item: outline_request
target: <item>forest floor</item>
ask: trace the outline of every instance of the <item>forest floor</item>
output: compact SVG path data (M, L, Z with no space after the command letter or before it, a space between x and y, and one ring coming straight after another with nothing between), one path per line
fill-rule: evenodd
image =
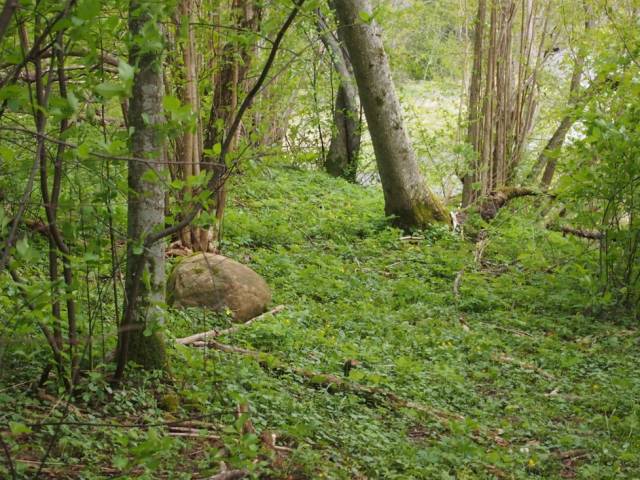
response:
M408 235L388 226L379 189L351 185L319 173L261 163L234 179L225 222L224 254L251 266L266 278L274 293L274 305L283 304L286 309L216 340L240 349L231 352L182 346L171 348L171 382L136 371L122 390L110 391L100 370L85 378L73 407L55 400L59 395L51 389L36 396L28 392L28 381L39 374L42 364L24 365L17 356L12 376L0 375L0 420L19 477L32 478L48 445L52 447L41 478L208 478L219 471L221 460L231 469L247 469L265 478L395 479L558 478L609 479L640 478L640 334L637 324L605 309L593 289L593 265L597 260L597 246L544 230L529 199L516 200L486 227L489 236L480 246L440 228ZM168 340L227 324L224 318L195 311L172 312L167 327ZM268 449L260 438L267 431L274 432L278 450ZM346 379L342 366L350 359L358 362ZM0 463L0 478L10 478L8 465ZM248 413L237 417L238 404L247 406Z

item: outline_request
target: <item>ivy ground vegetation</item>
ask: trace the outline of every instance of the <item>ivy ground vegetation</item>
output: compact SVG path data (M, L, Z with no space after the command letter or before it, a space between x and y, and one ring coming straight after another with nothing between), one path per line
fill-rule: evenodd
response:
M639 396L640 334L633 319L597 304L590 264L599 260L594 242L538 228L535 199L516 199L489 225L473 218L468 228L484 229L483 241L474 244L441 226L408 234L390 226L382 212L382 192L278 162L267 160L243 170L230 187L223 248L227 255L256 269L274 289L274 302L286 308L219 337L205 348L176 345L173 339L202 331L230 328L227 317L199 310L171 311L164 329L170 360L170 374L134 371L119 390L111 390L107 381L111 365L95 369L79 381L74 404L59 400L54 383L34 392L30 388L48 353L29 328L28 315L19 315L18 291L8 290L2 295L20 328L9 344L3 345L4 361L0 389L3 448L10 450L13 464L0 466L2 477L32 478L39 471L40 478L208 478L220 471L220 463L260 478L515 478L635 478L640 468ZM260 436L275 435L277 447L269 450ZM95 344L97 365L101 347Z
M640 57L639 0L0 0L0 479L6 479L452 479L640 479Z

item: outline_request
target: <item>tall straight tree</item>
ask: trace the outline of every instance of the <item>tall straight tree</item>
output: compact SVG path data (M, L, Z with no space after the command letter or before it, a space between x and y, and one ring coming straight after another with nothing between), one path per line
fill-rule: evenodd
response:
M232 0L230 18L236 29L244 34L240 37L236 37L229 40L220 53L213 81L214 89L210 113L204 134L204 143L205 155L210 162L216 157L206 153L225 143L247 83L247 77L255 50L256 38L259 31L262 14L262 3L255 0ZM214 243L211 249L218 250L226 199L226 188L224 182L220 182L227 172L227 167L223 164L217 164L214 169L214 175L219 181L219 187L216 192L216 213L217 225L214 234ZM230 139L229 150L235 151L241 130L237 128Z
M182 61L176 61L178 82L178 93L183 103L189 106L195 117L195 129L186 129L176 143L176 160L180 168L175 168L173 174L185 180L194 175L198 175L201 170L200 160L202 156L202 133L200 113L200 102L198 88L198 60L195 31L194 26L197 6L195 0L181 0L176 11L176 31L177 43L182 54ZM210 237L212 233L210 229L187 226L180 231L180 242L182 246L197 251L207 251L211 243ZM193 194L191 187L187 187L184 193L189 197Z
M128 360L132 360L148 369L164 368L165 362L165 353L163 340L156 327L164 320L160 304L164 303L165 258L162 240L146 246L145 239L151 234L163 228L164 224L163 152L164 140L159 127L164 123L162 102L164 90L162 70L162 59L164 46L162 28L165 7L163 3L151 0L131 0L129 16L130 43L129 47L130 63L135 69L128 115L133 132L130 139L132 156L136 159L129 162L128 171L128 235L125 314L119 331L116 379L120 379Z
M370 0L335 0L335 8L341 34L352 63L361 100L371 136L385 199L385 213L395 216L395 223L402 228L424 227L434 222L449 222L450 215L440 200L431 192L420 173L416 156L404 126L399 100L392 79L388 60L382 42L380 29L374 19Z
M480 197L485 197L496 191L512 185L532 128L537 106L539 73L543 64L549 17L534 0L479 0L474 37L474 66L470 84L467 141L472 146L474 155L469 170L463 178L462 206L466 207Z

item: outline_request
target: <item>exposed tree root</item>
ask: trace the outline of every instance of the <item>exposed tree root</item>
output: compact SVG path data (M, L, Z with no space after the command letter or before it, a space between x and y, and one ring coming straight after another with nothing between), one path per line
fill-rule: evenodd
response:
M523 187L511 187L495 191L491 193L483 199L482 198L477 208L481 216L485 221L489 221L496 217L500 209L506 205L510 200L521 197L528 196L535 196L543 194L539 190Z

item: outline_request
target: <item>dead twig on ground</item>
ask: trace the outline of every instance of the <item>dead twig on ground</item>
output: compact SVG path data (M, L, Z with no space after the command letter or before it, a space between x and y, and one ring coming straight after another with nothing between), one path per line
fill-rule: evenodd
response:
M176 339L176 343L183 345L192 345L197 343L199 347L201 342L205 342L209 339L238 332L240 329L265 318L270 315L275 315L283 311L286 307L283 305L279 305L271 310L249 320L242 324L221 330L216 330L216 329L192 335L187 337Z

